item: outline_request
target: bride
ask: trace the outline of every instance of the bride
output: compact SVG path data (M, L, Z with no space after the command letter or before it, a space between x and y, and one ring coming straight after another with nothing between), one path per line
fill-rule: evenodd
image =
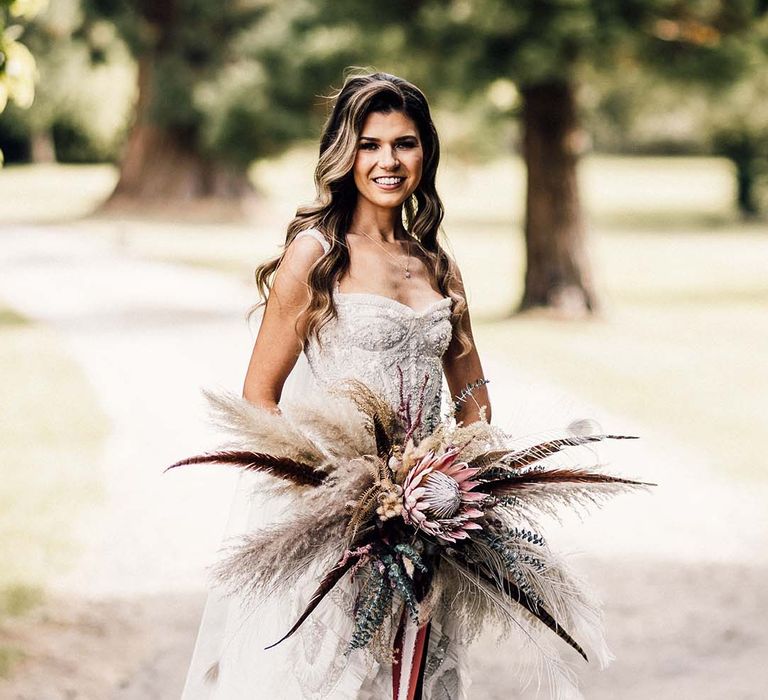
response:
M424 397L423 436L440 420L445 395L443 379L456 402L448 405L458 421L490 420L491 412L459 269L437 240L444 209L435 187L440 145L424 93L406 80L384 73L349 76L334 98L332 111L323 131L315 177L318 198L311 204L300 208L288 227L283 253L256 269L256 280L266 303L245 379L243 395L250 402L280 413L281 402L329 387L346 378L360 379L398 406L403 394ZM350 632L351 588L339 585L292 638L270 650L263 649L283 634L317 583L316 572L307 572L306 587L292 592L292 600L268 599L255 612L213 590L209 595L182 699L355 700L392 698L392 669L357 651L344 655ZM467 698L466 649L452 633L451 619L434 619L427 645L424 683L417 696L427 700L458 700ZM256 527L278 517L273 498L261 501L253 486L260 477L243 472L228 532ZM478 384L467 400L462 388Z

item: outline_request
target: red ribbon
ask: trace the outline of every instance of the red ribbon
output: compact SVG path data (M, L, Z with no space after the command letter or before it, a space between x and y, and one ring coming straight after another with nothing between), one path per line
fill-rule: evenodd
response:
M403 610L394 642L394 659L392 667L393 691L393 700L421 700L423 689L423 680L426 662L426 653L429 637L430 623L418 628L412 650L403 648L405 632L405 627L408 621L406 611ZM404 654L412 654L410 668L410 676L406 695L399 695L401 676L401 669L403 668Z

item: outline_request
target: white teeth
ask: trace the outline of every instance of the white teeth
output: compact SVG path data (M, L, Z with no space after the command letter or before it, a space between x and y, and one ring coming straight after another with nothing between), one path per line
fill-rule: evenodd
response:
M401 177L381 177L379 178L374 178L374 181L381 184L385 184L390 185L397 184L405 179Z

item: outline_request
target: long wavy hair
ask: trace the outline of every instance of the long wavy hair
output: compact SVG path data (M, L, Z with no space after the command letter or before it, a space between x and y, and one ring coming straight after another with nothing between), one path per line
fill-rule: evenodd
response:
M318 259L309 272L310 299L299 315L306 322L300 330L298 320L295 328L302 344L337 314L333 296L335 283L349 267L350 260L345 236L351 224L358 194L353 172L360 133L367 116L372 113L402 112L413 121L418 129L424 155L421 179L417 188L403 204L404 226L416 243L412 250L424 263L433 282L441 293L453 299L451 322L460 347L460 356L469 353L471 342L459 323L467 307L458 279L454 262L438 241L444 210L435 182L440 153L439 141L426 98L420 89L404 79L382 72L347 75L342 88L330 97L332 108L322 132L318 162L315 171L316 199L310 204L299 207L293 220L289 223L282 253L255 268L255 280L261 299L250 311L249 315L266 304L276 272L289 245L301 230L317 228L330 244L329 252Z

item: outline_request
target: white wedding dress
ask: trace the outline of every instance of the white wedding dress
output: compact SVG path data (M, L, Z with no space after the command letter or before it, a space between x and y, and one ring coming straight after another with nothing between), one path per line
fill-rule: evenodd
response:
M181 700L385 700L392 697L391 666L380 664L360 650L344 655L352 630L351 609L353 598L351 585L344 579L320 604L293 636L270 650L263 649L283 636L298 616L325 571L309 570L301 583L285 598L270 597L254 610L213 587L209 593ZM337 288L333 294L339 316L321 328L319 341L312 337L284 386L281 401L292 400L347 378L358 378L385 396L396 410L400 403L400 372L404 394L417 398L424 392L424 421L420 434L426 434L439 421L446 397L440 360L451 339L451 298L445 297L419 311L385 296L363 293L342 293ZM431 625L422 700L466 700L469 683L466 647L454 638L450 616L437 616ZM258 482L265 476L242 472L224 540L281 518L281 504L271 497L268 501L258 496ZM328 253L330 245L319 231L310 229L297 234L313 236Z

